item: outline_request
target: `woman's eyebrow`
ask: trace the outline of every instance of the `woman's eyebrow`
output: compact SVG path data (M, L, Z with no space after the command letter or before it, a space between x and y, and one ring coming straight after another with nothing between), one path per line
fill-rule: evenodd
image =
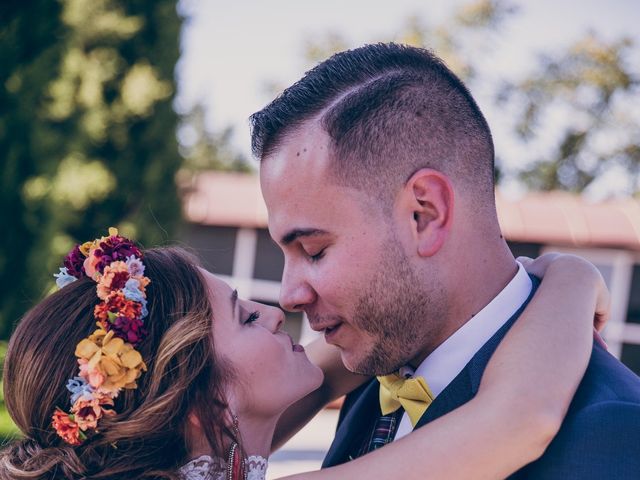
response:
M232 310L234 313L236 309L236 305L238 297L238 293L237 289L234 289L231 294L231 302Z

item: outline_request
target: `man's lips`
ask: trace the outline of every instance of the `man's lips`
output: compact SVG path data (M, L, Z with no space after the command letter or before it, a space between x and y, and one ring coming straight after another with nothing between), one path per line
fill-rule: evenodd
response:
M324 328L324 333L325 341L328 343L334 343L335 338L340 330L343 323L339 323L329 327Z
M309 323L311 328L315 331L319 332L334 328L338 326L343 323L340 319L335 318L326 320L318 319L313 320L313 317L309 316Z
M314 320L312 316L309 316L309 322L311 327L314 331L323 332L327 343L333 343L332 341L340 330L343 323L343 321L335 317L330 319L324 318L326 319L321 318Z

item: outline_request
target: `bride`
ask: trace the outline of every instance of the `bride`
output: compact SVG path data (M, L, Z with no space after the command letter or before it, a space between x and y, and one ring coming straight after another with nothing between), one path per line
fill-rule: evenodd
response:
M240 479L263 480L269 453L289 438L325 404L364 383L367 378L346 372L337 353L321 339L304 349L283 332L284 314L280 309L239 298L235 290L199 266L195 258L180 248L170 247L141 250L111 228L109 235L73 248L56 278L60 289L37 304L21 319L10 341L3 374L7 410L24 437L7 444L0 453L0 479ZM529 272L545 278L534 298L500 346L488 366L476 397L459 409L389 445L344 465L286 478L305 479L366 478L425 478L418 465L427 465L434 478L467 478L470 470L479 478L502 478L540 456L557 431L587 364L591 349L593 318L600 329L606 316L607 290L595 267L573 256L547 256L526 265ZM467 454L452 457L462 446Z

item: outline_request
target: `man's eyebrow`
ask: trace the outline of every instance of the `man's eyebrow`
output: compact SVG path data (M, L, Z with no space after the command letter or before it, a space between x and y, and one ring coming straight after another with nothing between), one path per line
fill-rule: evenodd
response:
M290 231L281 238L281 243L284 245L289 245L297 239L303 237L310 237L322 235L329 233L321 229L309 228L307 229L294 229Z

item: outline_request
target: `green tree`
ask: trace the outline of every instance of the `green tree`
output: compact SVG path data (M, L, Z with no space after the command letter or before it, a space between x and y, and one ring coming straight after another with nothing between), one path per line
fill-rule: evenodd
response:
M1 7L0 126L0 157L3 164L1 199L2 204L0 249L0 338L6 337L21 314L51 286L51 276L66 252L75 243L104 234L107 227L113 225L147 245L161 243L172 236L181 214L175 183L175 175L181 163L175 136L177 117L171 106L175 87L173 71L179 54L178 41L181 22L173 0L33 0L3 2Z
M628 182L624 191L605 192L640 196L640 117L636 106L640 100L640 70L630 61L637 45L629 37L607 42L591 32L565 50L541 54L534 68L517 81L499 83L487 76L482 64L494 48L496 36L518 11L516 7L504 0L475 0L462 5L440 24L428 24L420 14L408 17L398 34L392 37L371 39L371 41L394 41L430 49L437 53L472 89L491 90L503 115L511 114L513 137L531 151L546 153L508 171L498 156L496 174L498 182L510 177L517 177L526 187L537 190L563 190L582 192L596 184L602 176L615 170ZM304 55L305 63L312 65L338 51L354 46L339 32L331 32L323 37L307 39ZM553 125L551 134L541 127Z
M518 9L504 0L477 0L465 4L454 10L442 23L433 25L423 20L422 15L416 14L408 16L395 35L371 40L387 42L391 41L430 49L437 53L458 76L468 82L476 76L477 55L489 51L493 44L493 38L500 28ZM321 61L338 51L354 47L341 33L333 31L323 36L306 39L303 53L304 59L309 67Z
M592 32L573 44L568 50L551 56L542 54L534 71L521 80L504 85L498 97L500 104L510 102L517 112L514 124L514 133L525 142L533 144L540 143L538 131L546 123L553 122L553 128L559 133L548 154L541 158L536 158L531 165L519 172L519 176L526 185L537 190L564 190L582 192L596 182L599 177L614 169L625 173L627 184L625 194L631 195L640 193L640 126L637 108L640 98L640 72L633 70L629 61L635 43L629 38L606 42Z
M450 15L438 24L429 24L419 13L408 16L395 35L372 39L370 41L396 42L432 50L445 61L449 68L468 84L473 85L484 80L479 78L478 59L485 58L494 46L494 41L502 26L519 10L512 4L503 0L475 0L462 5L452 11ZM303 58L307 69L339 51L354 47L342 33L333 31L324 35L305 39ZM265 89L272 97L282 91L282 87L274 83L265 85ZM495 175L498 181L502 179L502 169L498 158Z
M198 104L182 117L178 130L178 137L180 141L179 150L184 160L182 167L179 173L181 180L187 181L200 172L208 170L248 172L253 170L247 158L232 145L231 138L233 131L233 127L228 127L220 131L213 130L207 126L205 110L202 104Z

